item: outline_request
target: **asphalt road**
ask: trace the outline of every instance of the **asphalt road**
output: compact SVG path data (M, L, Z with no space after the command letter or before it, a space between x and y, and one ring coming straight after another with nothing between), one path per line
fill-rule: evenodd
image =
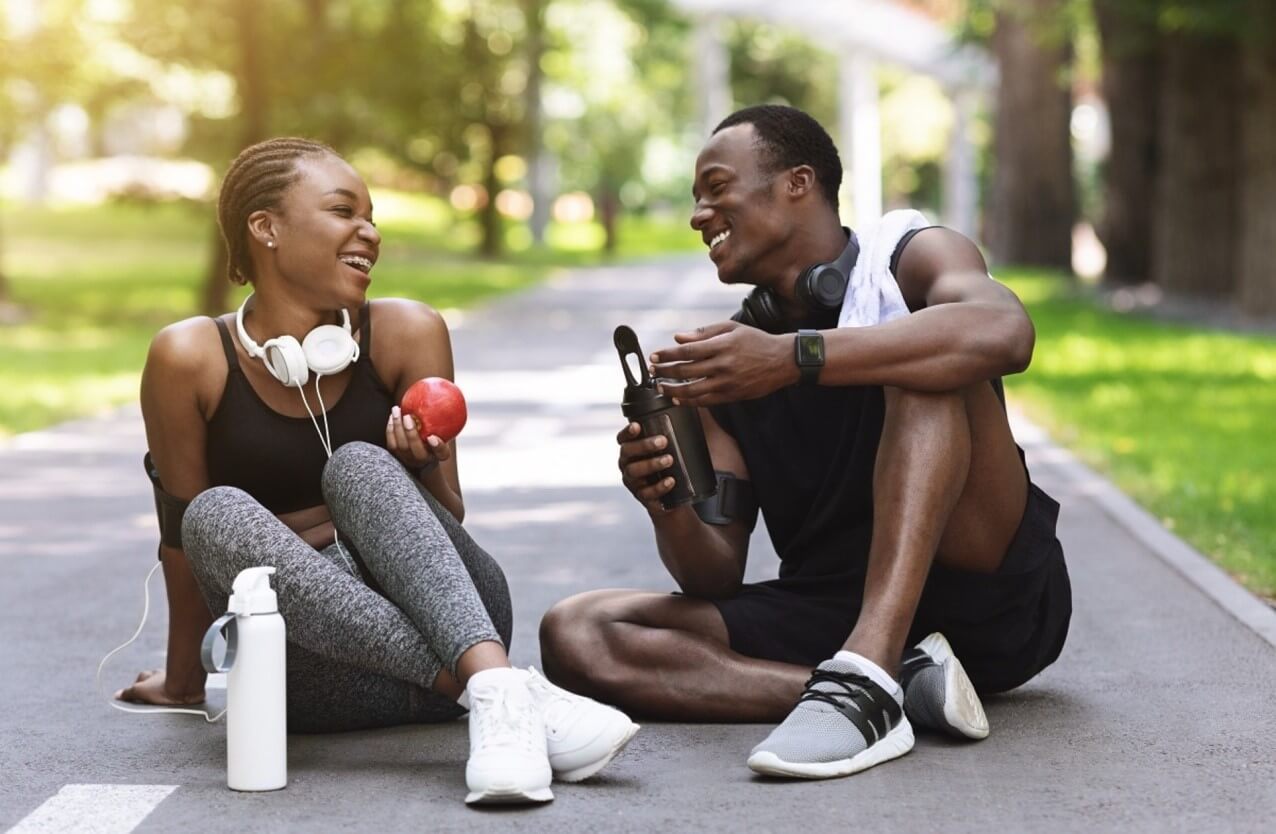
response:
M1101 507L1094 481L1040 437L1023 432L1035 479L1062 501L1061 532L1073 578L1076 607L1063 658L1028 685L987 703L993 734L981 744L961 744L922 735L911 755L847 779L816 783L759 781L743 764L748 749L768 731L762 726L647 724L622 757L591 783L555 786L555 802L535 809L480 811L464 807L464 723L289 739L290 786L272 795L239 795L225 788L224 728L191 716L130 716L111 710L92 688L101 655L131 635L141 611L141 580L153 563L156 531L140 459L145 444L136 408L118 413L16 438L0 450L0 615L5 631L0 647L0 830L39 831L511 830L602 831L696 830L1193 831L1271 831L1276 812L1276 649L1176 571ZM618 483L614 453L622 379L609 334L619 322L635 326L648 353L676 328L726 317L740 293L719 287L700 259L573 273L465 316L451 315L460 383L472 411L459 453L470 531L506 567L515 597L514 662L538 663L535 633L540 616L555 600L605 585L669 590L644 516ZM141 639L112 663L103 688L110 690L163 659L165 613L157 578L152 617ZM750 578L773 577L777 561L760 528L752 547Z

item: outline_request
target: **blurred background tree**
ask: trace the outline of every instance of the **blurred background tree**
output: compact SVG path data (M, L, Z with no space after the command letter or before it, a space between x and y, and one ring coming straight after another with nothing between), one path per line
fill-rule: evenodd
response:
M1192 542L1255 587L1276 595L1275 449L1265 437L1276 400L1276 348L1271 338L1210 330L1210 325L1276 327L1276 0L849 0L818 4L822 13L857 15L825 30L797 12L816 4L739 2L739 13L724 13L723 0L0 0L0 437L136 400L138 374L154 331L177 318L233 305L212 205L218 179L243 146L270 135L300 134L330 143L370 182L385 243L372 292L422 298L446 312L534 283L557 267L704 248L688 224L693 160L720 110L762 102L788 103L811 113L833 132L848 171L847 218L875 183L854 172L856 107L869 100L867 125L880 124L882 206L922 208L932 219L963 218L975 170L979 212L968 221L1001 279L1026 302L1038 330L1033 368L1007 385L1013 399ZM943 31L976 46L1001 79L953 77L900 59L901 34L873 22L883 6L906 7L939 33L939 48L961 53ZM1194 323L1171 327L1128 316L1147 307Z
M59 111L69 102L80 102L88 119L100 114L114 102L136 92L136 84L116 73L97 42L102 30L79 21L84 0L49 0L40 7L33 7L20 14L0 15L0 41L5 47L0 53L0 161L8 158L19 138L29 138L27 176L17 186L24 200L38 204L46 198L50 170L58 153L73 153L78 149L61 147L54 123L60 115L73 118L73 111ZM0 309L9 308L11 291L4 265L3 230L0 226Z
M988 245L1001 261L1070 269L1072 253L1072 231L1077 218L1077 199L1073 175L1070 127L1073 106L1072 71L1074 31L1066 0L1028 0L1019 3L997 2L991 43L1002 73L997 89L994 152L994 180L988 224Z
M201 161L216 180L239 148L272 134L305 134L328 142L350 156L374 183L442 199L456 234L484 258L544 242L559 197L567 216L593 219L601 251L617 252L625 218L685 213L691 161L701 140L689 18L667 0L209 0L3 0L5 46L0 61L0 157L11 157L9 194L38 201L56 163L124 154ZM1114 287L1152 285L1168 296L1213 300L1256 315L1276 315L1276 279L1268 262L1276 237L1276 0L896 0L988 47L1001 72L992 100L973 125L984 180L982 234L997 262L1071 268L1076 230L1092 224L1106 249L1106 281ZM721 22L733 103L782 102L804 108L833 129L838 126L838 57L798 32L744 13ZM945 202L943 171L955 115L944 89L906 69L882 69L878 78L883 113L885 205L916 205L935 211ZM209 259L195 307L211 312L227 306L224 257L208 210ZM68 147L66 125L84 122L82 147ZM0 269L0 300L13 294L7 270Z

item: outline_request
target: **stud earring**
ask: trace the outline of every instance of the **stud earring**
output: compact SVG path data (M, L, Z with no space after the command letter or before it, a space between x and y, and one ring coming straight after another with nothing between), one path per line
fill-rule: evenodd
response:
M268 248L273 248L275 247L275 243L272 239L272 241L268 241L267 244Z

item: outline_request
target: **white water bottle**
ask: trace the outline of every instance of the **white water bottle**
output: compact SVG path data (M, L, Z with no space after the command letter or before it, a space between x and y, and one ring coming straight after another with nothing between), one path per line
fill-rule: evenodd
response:
M226 658L223 665L209 671L228 671L227 690L227 783L229 788L240 791L269 791L284 788L287 783L286 745L286 657L285 624L278 610L276 593L269 585L269 576L275 572L274 567L256 567L242 570L234 581L227 614L214 623L205 639L205 665L210 667L212 635L228 626Z

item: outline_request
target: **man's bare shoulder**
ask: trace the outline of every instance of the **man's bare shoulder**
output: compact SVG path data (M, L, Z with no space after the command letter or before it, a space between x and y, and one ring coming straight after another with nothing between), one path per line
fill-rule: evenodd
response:
M963 234L947 227L937 226L921 230L910 239L900 256L896 272L896 280L911 311L927 307L927 300L937 280L945 274L968 273L987 274L987 264L977 245Z

